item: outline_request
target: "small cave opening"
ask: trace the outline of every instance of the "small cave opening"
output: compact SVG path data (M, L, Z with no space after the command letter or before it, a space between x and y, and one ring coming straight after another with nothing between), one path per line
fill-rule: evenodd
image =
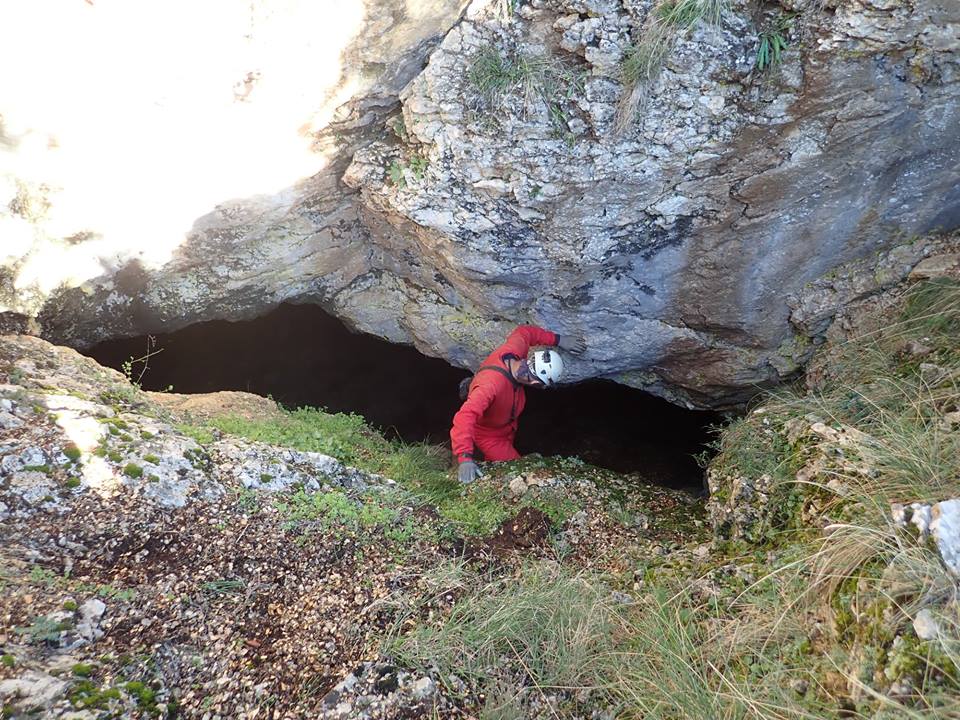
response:
M333 412L358 413L388 436L411 442L449 443L450 422L460 405L458 385L469 373L442 360L425 356L412 347L394 344L369 335L353 332L318 306L285 304L263 316L249 321L208 321L170 333L105 341L84 352L105 366L122 371L125 363L151 353L146 370L138 380L144 389L192 394L235 389L269 397L290 408L310 406ZM722 419L717 413L686 410L649 394L606 380L590 380L549 390L529 389L515 444L521 454L577 456L589 463L619 472L631 473L652 484L698 492L703 488L703 472L694 457L709 447L710 427ZM136 381L144 365L135 363L131 375Z

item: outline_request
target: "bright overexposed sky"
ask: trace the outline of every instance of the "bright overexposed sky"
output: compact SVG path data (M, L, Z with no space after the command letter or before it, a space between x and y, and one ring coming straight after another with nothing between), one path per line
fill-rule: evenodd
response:
M331 111L351 96L353 87L337 87L342 78L341 53L356 37L363 19L363 3L332 0L164 0L34 0L8 3L0 27L0 111L5 135L17 143L14 149L0 148L0 195L13 192L14 179L47 186L53 204L41 228L47 235L58 238L90 230L102 236L97 254L87 245L84 256L138 255L147 263L164 263L194 221L223 201L278 191L323 169L324 158L311 150L303 128L321 126ZM70 252L61 246L56 253L38 247L19 280L25 283L66 273L74 283L97 268L71 266ZM24 243L21 223L8 216L0 222L0 256L14 253ZM241 98L248 73L259 74L246 97ZM64 263L63 273L52 273L50 263Z

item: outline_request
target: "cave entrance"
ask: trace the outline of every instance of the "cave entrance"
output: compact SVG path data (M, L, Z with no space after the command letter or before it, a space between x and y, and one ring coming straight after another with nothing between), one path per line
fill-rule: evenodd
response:
M192 393L238 390L269 396L288 407L314 406L333 412L359 413L389 436L412 442L447 443L451 419L459 407L458 384L468 373L441 360L426 357L411 347L392 344L368 335L354 333L318 306L283 304L265 316L244 322L213 321L196 324L175 332L152 336L158 353L149 357L149 366L140 381L144 389ZM515 445L522 454L575 455L590 463L624 473L634 473L655 484L697 491L702 487L702 472L693 457L709 439L708 426L720 420L716 414L685 410L646 393L607 381L589 381L549 391L530 390ZM121 370L127 360L145 355L151 339L144 336L100 343L86 352L101 364Z

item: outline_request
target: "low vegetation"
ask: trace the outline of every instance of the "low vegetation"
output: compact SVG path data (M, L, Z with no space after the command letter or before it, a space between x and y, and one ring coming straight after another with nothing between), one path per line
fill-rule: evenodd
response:
M758 34L758 46L755 64L758 70L762 71L781 62L782 53L788 46L787 37L795 16L791 14L780 14L771 23L769 27Z
M572 141L567 124L568 101L583 92L583 79L579 71L570 64L559 58L547 56L535 56L491 44L480 50L472 62L468 75L469 82L474 92L474 106L480 116L488 118L497 113L513 111L525 119L538 112L545 110L555 136Z
M387 173L393 186L401 188L406 187L408 174L417 182L423 179L426 173L429 163L427 158L418 154L413 154L406 162L396 159L392 160L387 169Z
M898 528L891 518L891 503L932 502L960 495L960 434L943 416L960 410L960 284L947 280L922 283L906 294L897 318L876 318L875 329L858 335L819 361L827 373L807 391L771 395L752 413L721 431L711 469L715 476L767 476L772 480L769 513L751 539L720 544L702 566L683 554L645 559L635 590L614 603L610 590L627 581L545 562L530 563L508 577L458 577L457 586L470 588L443 622L392 639L387 647L405 663L428 667L486 694L484 717L524 717L565 697L564 711L597 702L628 718L687 718L956 717L960 709L960 619L955 579L946 571L936 549ZM800 430L817 423L852 438L828 449L828 464L818 460L816 441ZM912 621L923 607L937 620L936 636L919 638Z
M727 0L660 0L649 12L636 40L625 53L621 76L624 89L617 111L616 129L621 132L632 123L639 109L645 104L650 87L660 73L663 63L678 37L692 28L701 21L719 23L721 15L728 5Z

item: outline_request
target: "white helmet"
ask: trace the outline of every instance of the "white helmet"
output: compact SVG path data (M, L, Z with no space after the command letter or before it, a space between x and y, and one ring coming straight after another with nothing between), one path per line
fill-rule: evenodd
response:
M561 356L556 350L544 349L545 350L531 351L528 355L527 362L530 372L547 387L558 383L563 373L564 364Z

